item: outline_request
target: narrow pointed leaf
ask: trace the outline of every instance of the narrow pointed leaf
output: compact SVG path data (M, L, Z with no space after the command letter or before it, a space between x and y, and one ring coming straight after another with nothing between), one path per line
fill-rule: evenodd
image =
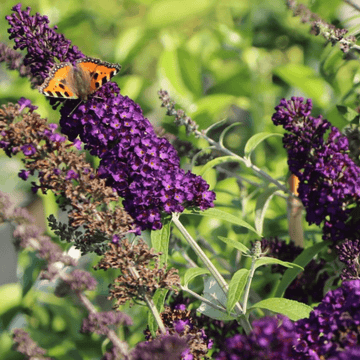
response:
M197 267L195 268L191 268L187 270L184 276L184 286L188 286L189 282L196 277L205 274L210 274L209 270L207 269Z
M249 157L255 148L262 142L267 138L273 136L283 136L282 134L272 133L263 132L261 133L256 134L249 139L245 145L244 154L247 157Z
M226 306L228 314L230 314L235 305L240 299L248 279L249 274L249 270L245 269L240 269L235 273L230 282L229 287L228 297Z
M151 244L154 249L158 252L162 252L162 255L160 257L160 266L162 266L167 263L168 255L168 249L170 237L170 229L171 221L167 221L160 230L152 230L151 233Z
M308 318L310 313L313 309L309 306L303 303L292 300L281 298L272 298L263 300L253 305L248 311L258 308L265 309L278 313L282 314L290 318L291 320L296 321L304 318Z
M258 233L262 233L263 229L263 225L265 217L265 215L271 200L274 195L278 189L279 188L274 187L270 187L272 188L269 188L264 192L258 196L256 205L255 214L255 229L256 229Z
M236 241L232 239L227 238L220 236L218 236L218 238L230 246L235 248L241 252L245 254L249 253L250 251L247 247L240 242Z
M322 242L314 245L306 249L294 260L293 264L297 264L304 267L313 259L313 257L325 247L329 245L329 242ZM278 297L282 297L286 289L301 271L298 267L286 270L284 274L275 294Z
M182 213L185 214L189 214L194 215L207 216L222 220L224 220L239 226L244 227L252 231L258 235L260 236L252 226L238 217L218 209L211 208L204 211L198 212L200 211L190 210L186 210Z
M199 172L198 174L202 176L210 169L216 166L227 162L231 162L244 163L240 158L233 156L221 156L223 157L218 157L206 163Z
M288 262L285 262L275 258L267 257L262 257L257 260L255 265L255 269L261 266L266 265L270 265L274 264L281 265L285 267L291 268L295 267L299 268L300 271L304 269L300 265Z

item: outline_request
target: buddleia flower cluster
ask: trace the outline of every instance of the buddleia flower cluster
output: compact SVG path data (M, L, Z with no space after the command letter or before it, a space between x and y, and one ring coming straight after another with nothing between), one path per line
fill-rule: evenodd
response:
M360 169L349 156L348 139L335 127L328 121L321 116L315 117L311 116L312 104L311 98L306 101L300 97L292 97L291 100L282 99L277 107L272 119L275 125L281 125L289 132L283 136L283 144L288 153L288 163L291 172L299 178L300 182L298 190L300 198L306 210L306 219L310 224L314 223L318 225L323 224L323 240L330 239L335 242L347 237L351 238L360 228L359 221L351 226L347 223L353 207L359 201L360 193Z
M62 107L60 123L62 132L72 141L79 137L91 154L101 158L98 174L107 180L107 185L116 190L120 196L124 198L123 204L125 209L132 217L141 230L150 229L160 229L162 225L162 217L175 212L181 212L186 208L197 208L204 210L214 205L215 193L209 190L209 185L199 176L181 169L179 158L174 148L166 139L157 137L149 121L143 115L142 108L131 99L120 94L120 90L115 83L109 82L96 92L96 97L92 97L85 103L74 109L78 103L70 100ZM56 60L73 62L85 56L62 35L56 32L56 27L50 29L48 17L37 14L31 17L29 8L22 10L20 4L13 8L14 14L6 17L10 25L10 38L16 42L15 47L28 52L24 60L34 75L39 76L44 80Z

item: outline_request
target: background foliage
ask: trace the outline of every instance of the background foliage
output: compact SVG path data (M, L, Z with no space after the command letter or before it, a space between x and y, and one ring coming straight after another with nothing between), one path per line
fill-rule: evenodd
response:
M337 111L336 105L358 106L359 62L355 56L348 55L346 59L338 47L326 43L326 39L309 34L310 24L304 24L288 10L284 1L240 0L163 0L123 1L101 0L101 7L96 0L52 1L29 1L25 5L42 14L48 15L52 25L58 25L60 31L86 54L123 65L122 71L114 80L120 85L121 93L137 101L154 126L160 126L200 149L209 146L202 140L186 137L184 129L176 128L160 106L157 93L160 88L166 89L176 101L203 129L220 120L226 120L227 124L238 123L226 136L225 145L235 153L242 154L247 140L259 131L280 132L271 121L274 108L282 97L298 96L311 97L314 103L314 115L321 113L340 129L348 123ZM18 260L18 273L21 283L0 286L0 359L20 359L21 355L10 350L11 344L10 329L26 322L32 330L32 338L49 351L48 355L63 359L99 359L102 337L78 334L83 314L70 298L57 298L48 284L34 283L41 268L39 260L30 253L21 253ZM203 175L217 194L216 207L253 224L256 196L265 190L264 185L254 186L261 182L244 166L235 165L224 169L232 174L217 173L212 168ZM210 242L217 255L212 260L221 267L221 259L227 259L235 271L239 266L235 251L219 240L218 236L236 239L248 245L254 235L244 229L219 220L188 215L181 218L187 229L195 238L199 234ZM0 66L0 103L15 102L23 95L39 107L39 112L51 122L58 122L59 114L51 108L44 96L30 88L28 81ZM252 156L255 164L275 178L285 182L288 175L286 155L279 137L270 137L260 145ZM9 159L2 154L0 158L0 183L2 191L15 193L23 206L33 204L37 200L29 192L30 182L23 182L16 177L21 165L20 158ZM348 28L351 34L356 34L359 26L351 28L343 9L344 3L339 0L317 0L303 3L329 23ZM274 197L266 214L263 236L279 236L288 240L286 201L280 197ZM135 319L130 331L122 329L124 338L132 344L142 340L147 311L136 305L133 309L123 308ZM94 273L99 282L100 294L90 294L90 298L104 309L112 307L106 300L108 283L115 277L115 272L98 272ZM269 287L277 280L259 269L252 285L262 297L266 297ZM7 39L7 23L4 18L16 3L1 0L0 41L11 44ZM54 199L49 195L41 199L44 212L40 211L39 221L44 223L45 215L58 212ZM170 261L184 273L186 262L173 243ZM305 228L305 241L320 241L321 231L315 226ZM87 256L83 261L83 267L88 269L98 261L97 256ZM182 166L190 169L191 159L182 157ZM193 290L198 290L203 284L199 281L193 281ZM221 132L215 129L211 134L216 139ZM200 171L202 167L193 167L194 172Z

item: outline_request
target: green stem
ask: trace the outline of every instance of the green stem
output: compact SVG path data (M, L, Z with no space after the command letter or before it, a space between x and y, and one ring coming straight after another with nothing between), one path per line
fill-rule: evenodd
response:
M179 220L180 214L174 213L172 215L172 221L182 234L191 247L198 256L202 261L222 290L226 297L228 297L228 285L224 278L222 277L220 273L212 263L201 248L191 236L183 225ZM245 314L239 302L238 302L234 308L240 319L241 324L247 334L251 331L251 326L247 318L244 316Z
M236 154L224 147L222 145L210 138L204 133L200 131L196 131L195 134L200 137L204 138L206 140L213 146L218 150L223 152L231 156L233 156L237 158L241 161L248 167L252 169L253 171L266 180L274 184L280 189L291 196L297 198L288 188L280 183L255 165L251 163L250 159L246 159Z
M243 303L244 309L244 314L246 314L248 298L249 296L250 288L251 284L254 274L256 268L255 267L256 261L256 257L252 257L252 262L250 270L248 279L244 293L244 305Z
M213 308L226 314L227 314L227 312L225 308L221 306L214 304L209 300L203 297L195 292L191 290L187 287L183 286L181 286L181 290L182 290L188 293L204 303ZM236 314L230 314L235 317L236 317Z

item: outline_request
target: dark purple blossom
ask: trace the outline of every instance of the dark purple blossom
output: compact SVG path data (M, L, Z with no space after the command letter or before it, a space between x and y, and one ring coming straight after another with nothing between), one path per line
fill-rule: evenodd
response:
M28 178L30 174L30 171L25 170L21 170L18 175L20 178L26 181Z
M14 39L15 44L14 49L27 50L24 60L24 65L29 66L33 76L39 76L44 80L57 61L63 62L68 61L72 62L85 56L81 53L76 46L71 46L71 41L66 39L64 35L56 32L57 26L49 27L49 20L47 16L42 16L38 13L33 16L30 15L30 7L27 7L25 11L21 9L22 5L18 4L11 9L15 12L11 15L5 17L11 27L8 31L10 34L10 39Z
M80 176L73 170L71 169L68 171L67 172L65 179L68 180L72 179L76 179Z
M342 352L338 352L335 356L330 357L329 360L353 360L360 359L360 346L355 346L355 347L347 349L346 350Z
M271 360L286 359L292 359L292 348L297 343L296 338L296 334L294 324L287 318L283 316L278 316L277 318L271 317L265 317L253 322L253 330L248 336L239 334L227 339L221 351L214 358L217 360L244 360L267 359Z
M82 144L80 140L79 139L75 139L73 143L73 145L76 149L80 151L81 150L81 146Z
M339 260L345 264L344 269L343 267L341 278L344 280L359 279L360 271L359 256L360 258L360 240L358 239L354 240L350 240L346 239L341 245L337 245L336 247L338 254Z
M21 97L18 102L19 106L20 105L19 111L20 113L23 109L28 108L32 111L36 110L39 107L32 105L30 100L23 97Z
M34 145L32 144L27 144L23 146L22 145L21 149L25 156L30 156L36 153L36 149Z
M118 244L120 243L120 239L119 235L116 234L112 236L112 243L114 244Z
M351 349L358 353L359 349L355 347L359 344L360 338L360 280L346 281L338 289L328 292L322 301L310 314L310 318L298 320L295 324L299 342L294 349L298 356L294 359L310 359L314 358L321 359L335 358L340 359L340 354Z
M312 103L309 98L305 104L303 98L292 97L291 100L282 99L279 105L275 108L276 112L272 118L275 125L282 125L289 133L284 135L283 142L288 154L288 162L290 171L298 177L300 181L298 192L301 200L306 209L306 219L310 224L314 223L318 225L323 224L324 239L330 239L337 241L354 235L355 231L360 229L359 223L354 227L349 227L346 223L351 212L350 205L354 204L359 201L360 191L360 169L348 155L348 139L335 127L331 127L330 123L320 115L316 118L311 116ZM327 130L331 130L326 141L324 137Z
M179 158L174 148L166 139L157 137L149 121L145 118L139 105L129 98L122 96L116 84L110 82L101 87L96 93L96 97L92 97L74 110L75 102L68 101L61 110L60 126L71 142L78 136L92 155L100 156L101 160L98 172L101 177L107 179L107 184L117 191L120 196L124 198L123 205L125 209L134 219L140 229L160 229L162 225L162 217L175 212L181 212L186 208L197 208L204 210L214 205L215 193L209 190L209 185L199 176L181 169ZM11 26L11 38L15 40L17 48L27 49L28 54L25 58L35 74L40 74L44 79L56 59L72 62L85 56L74 47L70 47L70 41L55 32L55 28L48 28L48 19L39 15L31 16L29 7L24 12L18 4L12 9L17 12L7 18Z
M182 320L174 321L173 326L176 332L180 334L185 331L187 327L190 327L190 322L187 318L187 320Z

